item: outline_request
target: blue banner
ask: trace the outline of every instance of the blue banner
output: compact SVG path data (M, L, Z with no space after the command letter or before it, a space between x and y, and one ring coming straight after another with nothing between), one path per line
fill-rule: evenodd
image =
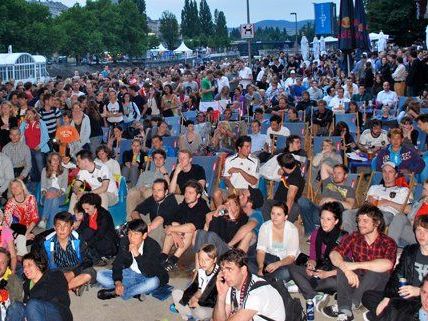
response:
M320 3L314 4L315 18L315 35L330 35L336 33L334 32L335 4L333 3Z

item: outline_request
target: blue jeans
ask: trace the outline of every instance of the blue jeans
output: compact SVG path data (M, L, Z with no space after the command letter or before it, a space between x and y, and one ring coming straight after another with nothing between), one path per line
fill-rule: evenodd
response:
M41 178L41 174L44 167L45 161L45 154L40 151L31 150L31 158L32 166L31 168L30 175L32 182L40 182Z
M268 279L271 279L282 280L286 282L290 281L290 276L289 267L287 266L282 266L276 270L272 273L270 273L264 272L264 276ZM270 264L276 262L280 260L280 258L274 255L267 253L265 253L264 265L265 267ZM250 260L248 263L248 267L251 273L256 274L257 274L258 268L256 260Z
M122 271L123 277L122 283L124 287L124 293L122 297L125 301L137 295L149 293L158 288L160 284L159 277L147 277L142 274L135 272L129 268L127 268ZM97 281L101 284L103 288L115 288L114 282L112 278L112 270L102 270L97 273Z
M54 224L54 219L55 215L59 212L60 207L64 204L65 200L65 195L61 195L60 197L54 198L49 199L43 198L43 208L41 216L41 219L43 219L47 221L46 228L48 229L52 228Z
M319 209L315 204L308 199L304 197L300 197L298 200L298 204L300 207L300 211L302 218L303 223L305 232L306 235L310 235L320 224Z
M49 302L36 299L30 299L26 305L20 302L14 302L7 310L6 317L5 321L25 321L23 320L32 321L59 321L63 320L60 312L57 306Z
M420 175L419 180L420 183L424 183L427 178L428 180L428 152L425 152L423 155L423 159L426 165L423 170L419 175Z

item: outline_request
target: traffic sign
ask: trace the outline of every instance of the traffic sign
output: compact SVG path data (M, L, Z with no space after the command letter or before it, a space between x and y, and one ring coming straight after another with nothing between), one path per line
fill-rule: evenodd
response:
M250 39L254 38L255 29L255 25L253 24L241 24L240 27L241 38L244 39Z

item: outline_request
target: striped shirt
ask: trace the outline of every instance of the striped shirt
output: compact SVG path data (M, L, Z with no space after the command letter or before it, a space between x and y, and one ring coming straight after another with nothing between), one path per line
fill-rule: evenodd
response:
M49 111L44 110L46 109L41 109L40 112L40 116L41 118L45 123L47 127L49 136L54 137L57 126L57 120L60 119L61 115L61 111L57 108L53 108Z
M74 249L72 244L71 237L69 237L67 245L65 250L62 248L58 240L56 235L55 235L52 241L54 242L54 249L53 258L55 263L58 267L59 268L70 268L75 267L80 264L76 250L80 250L78 249Z
M21 141L17 143L10 142L4 146L2 152L8 156L12 162L13 168L19 168L24 167L21 173L22 176L25 177L29 174L32 165L31 160L31 153L29 147L23 142Z

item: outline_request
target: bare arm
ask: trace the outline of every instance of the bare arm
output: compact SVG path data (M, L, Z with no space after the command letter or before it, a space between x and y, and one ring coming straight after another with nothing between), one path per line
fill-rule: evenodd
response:
M107 192L109 183L109 180L103 180L101 186L93 190L92 189L92 193L97 194L102 194L106 192Z
M194 233L192 232L196 231L196 227L191 223L187 223L185 224L184 224L172 226L169 227L168 231L174 233Z
M298 187L294 185L290 185L288 190L286 203L289 211L291 211L293 205L295 201L295 197L296 197L298 191Z
M232 247L239 243L245 236L252 232L253 229L257 226L257 222L252 220L250 221L248 221L245 225L241 226L232 239L228 244L228 245Z

